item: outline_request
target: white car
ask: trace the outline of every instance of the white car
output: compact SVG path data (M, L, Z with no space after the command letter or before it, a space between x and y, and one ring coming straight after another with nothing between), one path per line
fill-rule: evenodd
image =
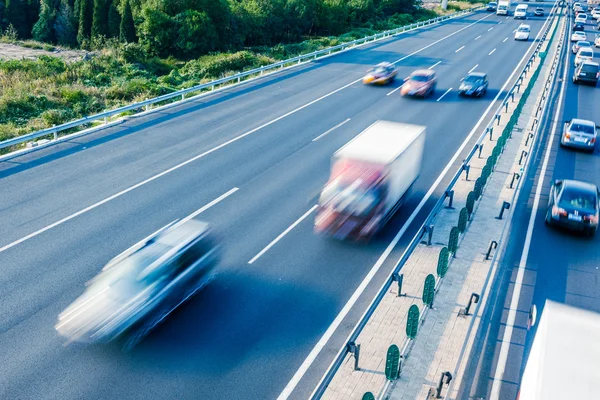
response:
M572 50L573 54L577 54L580 49L581 48L590 47L591 49L592 45L590 42L586 41L579 41L574 44L573 43Z
M577 15L575 19L575 23L581 23L585 24L587 21L587 14L586 14L582 12Z
M527 17L528 6L525 4L521 4L517 6L514 12L514 19L520 19L518 18L524 19L528 18Z
M521 24L517 29L515 32L514 36L514 40L525 40L525 41L529 40L530 33L531 29L529 25L523 24Z
M576 56L574 61L574 65L577 66L584 61L593 61L594 53L591 47L584 47L579 50Z
M591 14L593 19L599 20L600 18L600 8L595 8L597 9L592 10Z
M584 41L586 41L587 37L585 33L580 31L577 31L573 33L571 37L571 42Z
M576 1L573 5L573 9L575 10L575 8L580 7L581 7L581 3L577 2Z
M596 37L595 40L594 45L595 43L595 47L598 47L596 48L600 47L600 35Z

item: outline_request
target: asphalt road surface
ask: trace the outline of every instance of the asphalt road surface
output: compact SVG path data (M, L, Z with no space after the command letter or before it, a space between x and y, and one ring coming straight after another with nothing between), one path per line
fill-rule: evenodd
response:
M140 118L42 150L0 164L0 349L0 398L21 399L127 398L236 399L276 398L371 269L379 261L380 269L290 397L307 397L394 264L499 103L495 101L517 76L513 73L534 42L514 42L512 33L521 22L482 11L318 61ZM209 204L197 218L210 222L219 232L225 252L214 282L174 313L129 354L114 346L65 346L53 329L59 313L83 291L84 285L110 258L175 219L184 217ZM312 229L314 214L309 213L328 175L331 154L379 118L428 126L423 169L403 207L379 237L367 246L341 243L314 236ZM417 68L435 68L439 77L437 92L427 100L403 98L398 93L399 82L389 87L363 86L360 80L366 69L382 61L397 62L401 79ZM456 91L462 77L471 69L489 73L490 88L482 99L459 99ZM388 245L414 211L413 222L395 248ZM547 17L529 19L535 38ZM449 176L441 175L447 165L451 166Z
M483 325L478 335L481 339L477 353L484 355L479 359L473 359L461 398L490 398L494 377L502 379L497 382L500 400L516 398L520 381L536 330L536 325L527 331L527 317L531 305L536 305L538 322L546 300L551 300L594 311L600 312L600 237L590 238L561 229L545 226L544 220L551 183L558 179L576 179L600 184L600 160L597 147L593 155L559 147L559 143L564 121L574 118L588 119L600 124L600 88L572 83L574 54L569 50L564 65L568 68L562 106L558 109L559 93L554 94L550 120L545 121L543 139L535 155L516 208L507 249L502 261L495 292L492 298L493 305L482 318L490 320L489 324ZM521 288L515 327L509 342L506 366L501 377L497 366L511 300L515 288L516 272L522 256L530 217L532 210L536 212L524 277ZM538 209L533 210L535 195L541 173L544 177ZM551 136L551 123L558 114L558 127L555 135ZM587 24L586 31L589 40L595 39L592 24ZM547 171L542 169L547 146L550 146Z

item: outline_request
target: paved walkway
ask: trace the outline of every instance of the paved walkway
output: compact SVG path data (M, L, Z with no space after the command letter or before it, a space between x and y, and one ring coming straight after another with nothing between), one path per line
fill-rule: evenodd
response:
M468 181L462 177L455 187L453 208L445 208L436 216L432 245L420 244L401 271L404 277L402 290L405 296L397 297L397 286L392 286L392 290L386 295L357 340L360 345L359 369L354 371L354 356L348 355L324 395L323 399L361 399L366 392L371 391L377 398L396 399L426 399L438 382L443 371L452 371L455 383L459 383L461 369L468 358L464 356L459 366L459 357L462 352L469 353L471 343L468 334L475 331L480 317L458 315L466 306L472 293L481 293L492 268L491 261L484 258L491 240L500 238L505 220L496 219L503 201L511 201L514 191L509 186L514 172L521 168L517 165L524 143L526 130L515 132L504 148L504 154L499 159L480 200L476 202L474 214L465 232L460 238L458 251L455 258L451 259L447 275L442 280L436 279L438 285L432 310L427 308L421 300L425 278L429 274L435 275L441 247L447 246L450 229L457 225L459 212L465 206L467 197L494 147L497 139L522 95L522 90L510 104L507 112L502 114L500 125L494 126L494 139L490 142L487 138L480 158L473 157ZM401 376L390 385L385 376L385 360L388 347L395 343L406 356L401 371ZM546 81L553 55L551 51L528 101L517 126L526 128L541 88L541 83ZM409 307L415 303L424 317L419 327L417 338L411 342L406 335L406 321ZM539 62L539 57L530 71L535 71ZM558 40L554 40L553 49L557 44ZM559 39L560 29L555 36Z

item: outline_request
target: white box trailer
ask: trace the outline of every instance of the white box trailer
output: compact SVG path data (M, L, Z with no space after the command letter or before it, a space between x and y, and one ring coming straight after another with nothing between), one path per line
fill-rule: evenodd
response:
M597 387L600 383L600 314L586 310L551 301L546 301L533 342L520 385L519 400L555 400L578 399L595 399L600 398Z
M387 121L377 121L340 149L333 155L331 174L321 196L314 229L319 233L326 232L342 239L348 236L361 237L369 237L382 228L400 205L405 194L419 176L425 140L426 127L418 125Z

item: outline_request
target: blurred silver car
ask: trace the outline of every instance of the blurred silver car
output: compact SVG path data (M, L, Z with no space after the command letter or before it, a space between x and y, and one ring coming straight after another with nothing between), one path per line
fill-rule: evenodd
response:
M597 137L597 127L593 121L578 119L573 119L564 123L564 127L560 142L561 146L566 146L581 149L588 151L593 151L594 149Z
M208 224L193 219L172 223L132 247L109 262L96 277L89 282L83 294L64 310L59 316L55 329L70 342L97 343L107 342L119 337L124 337L126 348L134 345L152 328L200 288L207 283L218 258L218 249Z

